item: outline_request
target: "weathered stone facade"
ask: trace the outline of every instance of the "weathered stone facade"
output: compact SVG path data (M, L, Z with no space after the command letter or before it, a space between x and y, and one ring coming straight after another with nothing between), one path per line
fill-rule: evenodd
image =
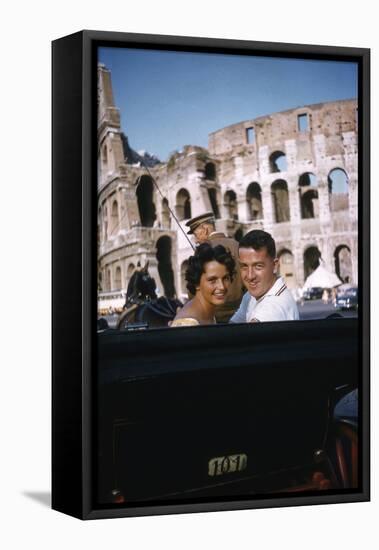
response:
M169 210L169 206L185 230L185 220L212 209L215 213L217 228L238 239L252 228L262 228L272 234L276 241L281 273L286 279L289 287L301 287L306 277L316 266L320 256L328 270L337 273L342 280L357 284L358 271L357 258L357 100L345 100L306 106L234 124L210 134L208 149L189 145L171 156L168 161L147 169L143 166L129 164L123 149L119 110L114 105L110 71L99 65L98 173L99 283L101 299L123 295L135 266L149 261L149 270L156 280L161 294L184 297L186 293L184 281L185 262L192 250Z

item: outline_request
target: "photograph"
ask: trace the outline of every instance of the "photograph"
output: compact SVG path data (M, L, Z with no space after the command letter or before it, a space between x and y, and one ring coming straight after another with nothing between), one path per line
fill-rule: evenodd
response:
M171 0L113 3L68 1L49 5L39 0L32 3L13 2L3 12L3 214L3 369L5 376L2 384L4 524L0 546L9 549L65 550L82 546L97 550L115 545L134 550L256 549L305 550L370 548L377 534L379 453L375 452L375 426L379 411L375 384L377 288L371 281L379 261L375 253L378 165L371 159L378 146L378 36L374 5L365 0L355 7L324 1L310 8L299 0L275 3L215 2L196 0L182 5ZM21 321L29 308L33 316L25 328ZM31 291L30 307L25 306L25 288Z
M98 47L98 301L99 326L128 330L235 322L321 319L333 314L351 318L358 316L358 63L350 62L216 54L108 47ZM228 266L228 252L234 262Z
M152 47L99 42L95 50L97 77L96 140L97 162L97 389L95 404L97 461L93 483L96 505L136 513L149 506L168 514L200 506L259 507L295 502L338 502L362 499L363 477L362 442L359 438L361 419L360 317L361 313L359 250L359 188L359 144L361 113L359 61L352 56L310 54L287 55L279 50L256 54L252 42L249 52L218 48L175 47L158 39Z

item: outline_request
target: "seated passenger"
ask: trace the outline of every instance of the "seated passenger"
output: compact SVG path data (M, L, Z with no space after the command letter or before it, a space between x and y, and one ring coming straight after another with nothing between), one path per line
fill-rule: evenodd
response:
M207 243L202 243L196 250L193 256L189 257L185 278L187 282L187 289L195 297L187 302L182 309L178 312L170 327L194 325L203 325L216 323L215 314L216 307L224 303L235 272L235 263L231 254L224 246L220 245L213 247Z
M239 264L242 281L248 291L242 301L240 307L229 321L233 323L244 322L254 322L298 320L299 316L297 305L291 293L287 288L284 280L277 274L278 268L278 259L276 255L275 241L269 233L261 230L252 230L243 237L239 244Z

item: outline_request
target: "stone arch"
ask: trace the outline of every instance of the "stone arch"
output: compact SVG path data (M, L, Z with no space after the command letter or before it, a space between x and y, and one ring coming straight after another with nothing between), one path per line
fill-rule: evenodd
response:
M337 275L343 283L352 283L353 281L352 261L351 256L351 251L349 247L345 244L341 244L335 249L334 253L335 271Z
M158 239L156 246L156 256L158 263L158 271L163 287L164 295L168 298L174 298L176 294L175 286L174 281L174 274L172 266L172 257L171 259L172 243L170 236L163 236Z
M176 198L176 213L179 220L184 220L188 219L192 217L191 210L191 199L188 190L183 188L178 191Z
M248 185L246 193L246 197L248 213L248 220L256 220L263 219L262 194L260 185L256 182L253 182Z
M338 167L331 170L328 175L328 188L330 193L348 193L348 177L346 171Z
M284 180L276 180L271 186L272 197L273 203L273 209L275 217L275 222L278 223L286 222L290 220L289 197L287 182Z
M300 193L301 203L301 218L304 219L315 218L318 214L318 192L315 190L309 190L304 193Z
M238 220L238 211L237 196L234 190L227 190L224 196L224 205L227 212L227 216L229 219Z
M154 222L156 218L156 212L155 205L153 199L153 194L154 186L151 177L144 175L139 178L136 191L138 207L140 217L141 225L145 227L153 227Z
M127 277L130 278L134 272L135 270L135 266L132 261L128 266L127 271Z
M205 177L205 179L208 180L212 181L216 181L216 167L214 163L210 162L207 162L204 169Z
M103 228L104 240L105 242L108 238L108 211L107 206L104 206L103 217Z
M111 289L111 269L109 268L107 268L105 274L105 289L106 291L110 291Z
M296 277L296 271L294 263L294 257L291 251L284 248L278 254L279 265L278 263L280 277L281 276L284 279L289 289L296 288L297 284Z
M111 234L113 234L117 231L119 224L119 217L118 204L117 200L112 201L111 214L111 224L110 230Z
M169 229L171 225L171 218L170 214L169 205L167 198L163 198L162 203L162 227L166 229Z
M115 270L114 285L114 289L116 290L120 290L122 287L122 276L121 267L119 266L117 266Z
M126 272L126 277L125 286L127 287L136 268L133 262L131 262L128 266Z
M306 219L318 217L319 213L318 195L317 186L317 178L313 173L307 172L299 176L298 187L301 211L301 218Z
M327 180L328 180L328 186L330 203L330 207L331 211L337 211L344 210L348 209L348 177L344 169L339 168L335 168L329 172Z
M311 187L316 188L317 186L317 178L314 173L308 172L304 172L306 173L301 174L299 178L298 185L303 188L306 187Z
M270 155L269 160L270 172L273 173L282 172L287 170L287 159L285 154L281 151L275 151Z
M102 208L100 205L98 208L98 229L97 233L98 237L98 245L103 242L104 238L103 232L104 228L104 225Z
M188 295L187 282L185 278L186 271L188 267L188 260L186 260L182 262L180 270L181 289L182 295Z
M320 264L321 253L317 247L318 246L310 246L305 249L303 256L304 266L304 278L306 279Z

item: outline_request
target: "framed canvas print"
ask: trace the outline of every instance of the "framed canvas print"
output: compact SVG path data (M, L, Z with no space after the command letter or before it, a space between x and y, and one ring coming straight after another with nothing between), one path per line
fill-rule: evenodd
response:
M364 501L369 497L369 49L84 31L53 42L53 508L82 519Z

